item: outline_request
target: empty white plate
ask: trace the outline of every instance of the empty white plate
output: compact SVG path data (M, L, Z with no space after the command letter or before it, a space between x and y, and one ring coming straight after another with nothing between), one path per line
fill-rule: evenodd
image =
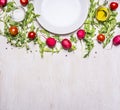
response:
M38 20L42 27L51 32L57 34L67 34L72 32L78 29L84 22L87 16L88 12L89 4L89 0L34 0L35 12L38 14L40 14L40 18L39 16Z

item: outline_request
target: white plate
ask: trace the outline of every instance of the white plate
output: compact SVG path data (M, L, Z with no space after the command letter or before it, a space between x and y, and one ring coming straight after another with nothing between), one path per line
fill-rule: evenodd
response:
M49 31L53 33L60 34L67 34L72 32L78 29L84 22L87 16L88 12L89 4L89 0L34 0L35 12L38 14L40 14L40 18L39 16L38 20L42 27Z

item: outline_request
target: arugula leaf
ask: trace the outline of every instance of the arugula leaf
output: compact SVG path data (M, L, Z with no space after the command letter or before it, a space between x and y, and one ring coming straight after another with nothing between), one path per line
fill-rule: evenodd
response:
M9 12L15 9L16 9L15 2L8 2L6 6L4 7L3 11Z
M48 36L49 38L50 34L47 30L42 29L41 31L40 29L40 32Z
M73 33L70 37L70 41L74 42L72 43L77 43L77 41L78 41L76 37L73 36Z
M89 55L92 50L94 46L93 36L94 38L95 36L95 34L96 30L95 25L93 25L95 21L94 22L95 15L96 7L98 3L99 2L95 2L95 0L90 0L90 4L91 2L90 6L87 19L86 20L84 24L84 28L86 32L86 35L84 41L86 45L85 44L86 48L85 46L86 52L84 56L84 58L88 56L89 56Z
M106 39L103 44L103 48L105 48L110 42L114 35L115 27L116 29L117 19L116 18L118 14L117 12L110 11L110 16L108 20L102 23L100 23L101 30L100 28L99 33L101 33L105 35L106 37Z
M61 42L60 36L58 35L54 35L53 37L59 42Z

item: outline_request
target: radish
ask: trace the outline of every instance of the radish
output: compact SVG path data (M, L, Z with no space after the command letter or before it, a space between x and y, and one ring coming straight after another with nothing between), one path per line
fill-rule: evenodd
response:
M80 39L81 40L82 38L83 40L86 34L85 30L81 29L77 31L77 35L78 39Z
M72 45L71 41L67 39L63 39L61 43L61 44L63 48L63 49L68 50L72 47Z
M116 46L120 45L120 35L118 35L114 37L113 40L113 45Z
M0 0L0 7L4 7L7 3L7 0Z
M46 45L51 48L55 47L56 43L56 42L55 38L50 37L46 39Z

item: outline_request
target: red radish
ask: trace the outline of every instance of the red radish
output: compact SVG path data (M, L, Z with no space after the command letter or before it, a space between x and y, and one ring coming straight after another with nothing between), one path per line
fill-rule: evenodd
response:
M113 45L116 46L120 45L120 35L118 35L114 37L113 40Z
M63 39L61 43L63 48L66 50L69 50L72 46L72 45L71 41L67 39Z
M56 42L55 38L50 37L46 39L46 43L48 47L52 48L55 47L56 43Z
M81 29L79 30L78 30L77 35L78 39L80 39L81 40L82 38L83 40L86 34L85 30Z
M7 2L7 0L0 0L0 7L2 7L6 6Z

